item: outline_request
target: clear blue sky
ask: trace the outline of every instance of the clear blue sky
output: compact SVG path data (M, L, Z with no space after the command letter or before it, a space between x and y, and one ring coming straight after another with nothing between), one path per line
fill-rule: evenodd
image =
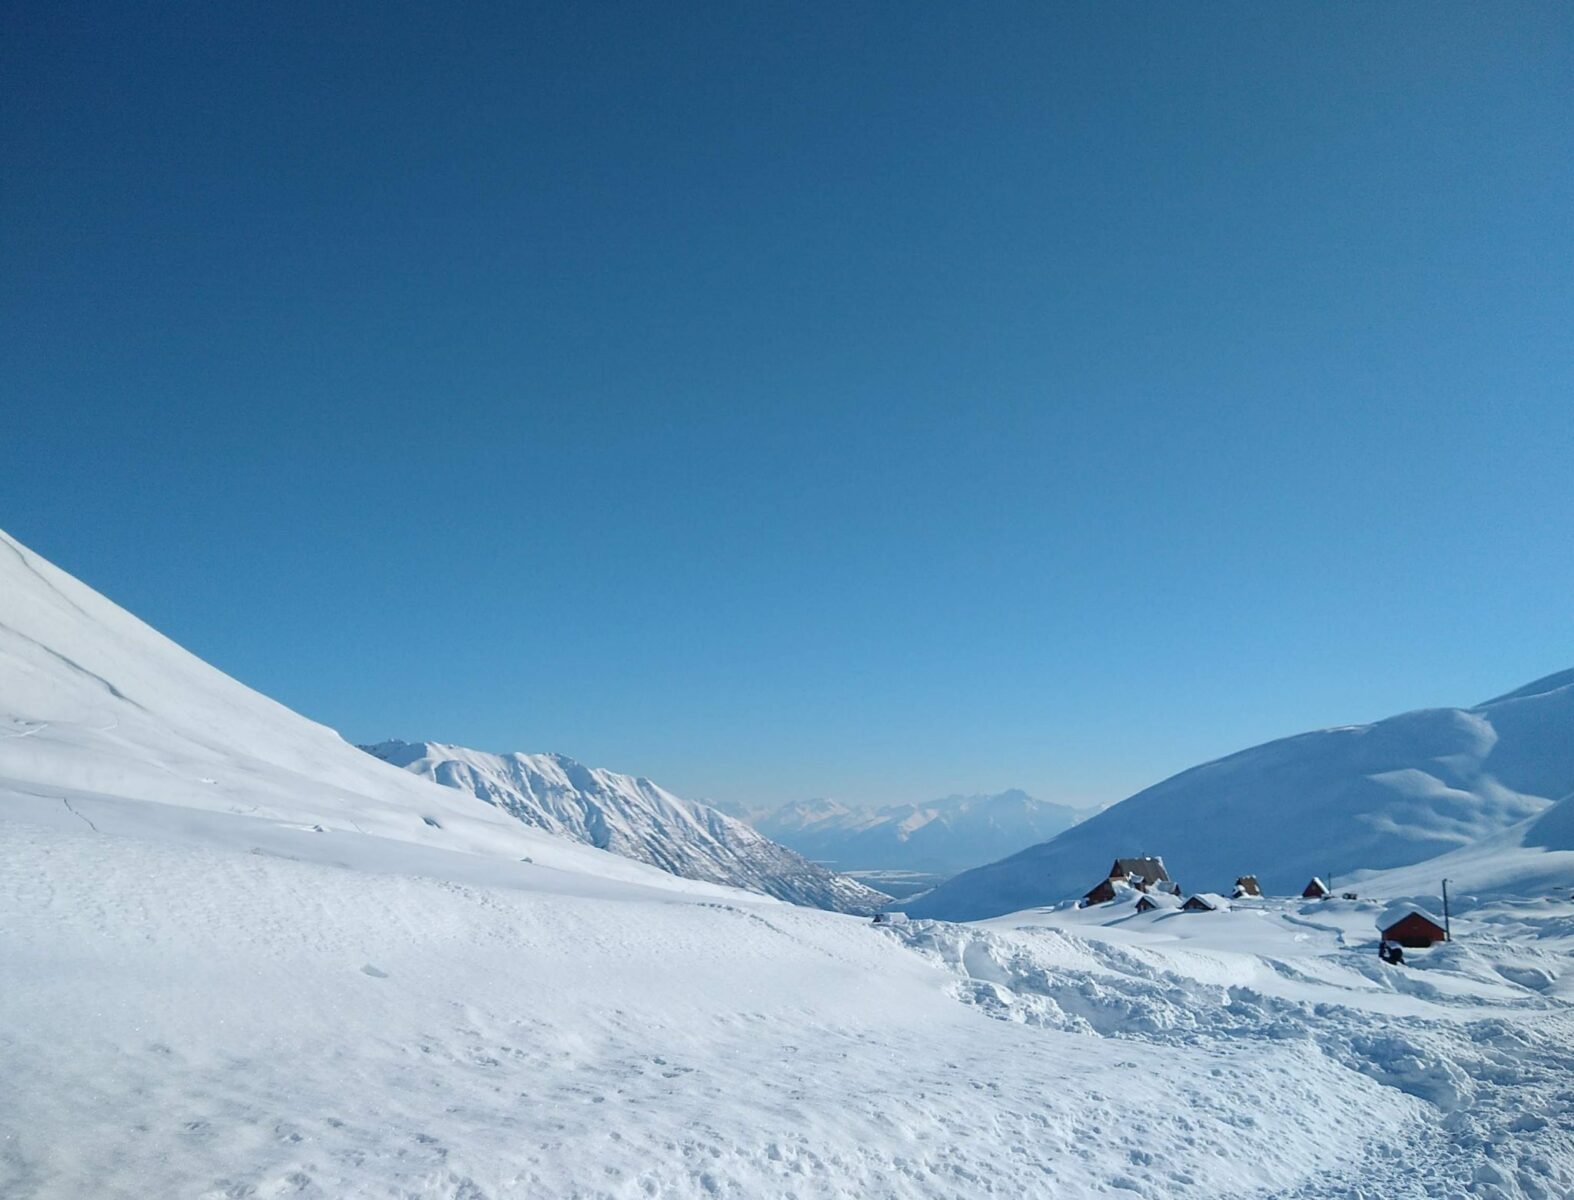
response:
M1474 702L1574 662L1574 7L1564 4L1100 4L76 5L8 3L0 49L1 526L212 662L355 740L399 736L570 754L720 800L885 802L1018 785L1050 798L1110 801L1185 766L1280 734L1432 704Z

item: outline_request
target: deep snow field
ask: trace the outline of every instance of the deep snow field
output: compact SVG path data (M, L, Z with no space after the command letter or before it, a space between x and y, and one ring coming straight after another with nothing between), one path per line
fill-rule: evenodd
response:
M939 1197L1564 1197L1574 1194L1574 1025L1568 955L1574 942L1574 907L1565 902L1501 903L1460 919L1457 943L1388 968L1373 953L1373 905L1267 901L1251 912L1134 915L1127 909L1027 913L977 926L920 922L892 927L735 894L721 898L519 866L513 885L443 878L463 857L401 849L396 872L371 867L381 839L260 827L256 852L167 829L150 838L99 831L128 819L114 804L78 797L70 810L8 797L0 832L0 1067L0 1194L8 1197Z
M1574 1195L1574 913L1566 886L1491 901L1459 896L1455 943L1387 967L1374 954L1379 902L1271 900L1214 914L1135 914L1130 906L1029 911L973 925L916 922L886 926L688 879L527 827L496 807L381 762L204 663L0 533L0 1196L7 1200L178 1200L215 1197L432 1198L709 1197L1394 1200L1410 1197L1564 1198ZM1484 879L1563 878L1571 800L1547 810L1557 837L1514 829L1454 865ZM1415 868L1361 881L1362 894L1400 896L1430 887L1437 873Z

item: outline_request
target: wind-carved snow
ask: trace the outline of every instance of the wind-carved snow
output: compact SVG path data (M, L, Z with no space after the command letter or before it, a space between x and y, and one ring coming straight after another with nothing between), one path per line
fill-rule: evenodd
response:
M1155 785L1038 846L956 877L910 905L912 914L951 919L978 919L1082 895L1118 854L1161 853L1171 873L1189 891L1225 891L1239 874L1256 874L1268 892L1296 894L1314 874L1352 883L1362 874L1408 867L1457 852L1466 858L1484 840L1529 823L1574 789L1574 673L1564 672L1472 709L1425 709L1364 726L1345 726L1274 741L1191 769ZM1538 889L1550 863L1533 870Z
M361 747L376 757L445 786L469 793L531 826L650 864L678 876L741 887L791 902L839 911L863 913L875 912L891 898L852 879L834 873L773 842L744 823L702 804L683 800L648 780L584 765L559 754L494 754L457 746L394 740Z

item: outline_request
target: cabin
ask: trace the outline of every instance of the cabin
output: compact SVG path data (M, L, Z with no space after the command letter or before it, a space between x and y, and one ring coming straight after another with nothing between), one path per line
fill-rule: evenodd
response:
M908 923L908 918L905 912L882 911L874 914L872 923L876 925L903 925Z
M1302 892L1302 898L1309 899L1326 899L1332 894L1329 888L1319 877L1313 877Z
M1179 888L1168 876L1161 857L1116 858L1106 878L1092 888L1080 901L1082 907L1111 902L1131 888L1145 893L1155 889L1177 894Z
M1229 911L1229 904L1222 896L1212 893L1198 893L1189 897L1181 907L1182 911L1189 912L1206 912Z
M1181 893L1181 886L1168 876L1163 858L1144 857L1140 858L1116 858L1110 872L1081 899L1081 906L1085 909L1091 904L1107 904L1129 887L1138 891L1167 891L1172 895Z
M1445 929L1428 916L1416 911L1411 911L1406 915L1394 921L1381 930L1382 940L1408 948L1425 948L1448 939Z
M1245 875L1237 878L1234 885L1233 898L1238 899L1249 897L1261 898L1262 892L1257 877L1253 875Z
M1178 898L1167 892L1157 890L1140 896L1135 906L1135 912L1144 913L1159 910L1172 910L1180 906Z
M1084 896L1081 902L1082 907L1111 902L1132 889L1126 879L1105 878Z
M1165 868L1162 857L1116 858L1109 874L1110 879L1127 879L1144 891L1157 884L1171 881Z

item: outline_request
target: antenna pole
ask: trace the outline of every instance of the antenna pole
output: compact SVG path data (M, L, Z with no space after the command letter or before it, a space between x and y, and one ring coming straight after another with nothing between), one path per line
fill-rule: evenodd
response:
M1451 941L1451 926L1447 885L1449 881L1446 878L1442 880L1442 893L1445 922L1445 940Z

